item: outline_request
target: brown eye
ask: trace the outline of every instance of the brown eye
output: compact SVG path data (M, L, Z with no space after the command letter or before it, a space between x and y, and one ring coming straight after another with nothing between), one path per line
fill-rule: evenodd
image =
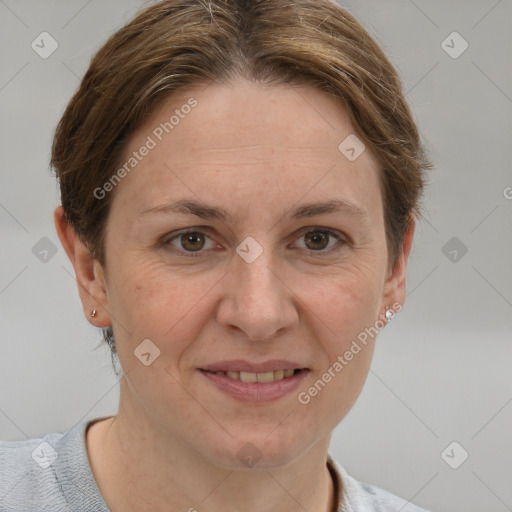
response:
M213 239L202 231L189 230L178 233L173 236L167 237L162 240L162 245L173 253L179 256L192 257L204 257L211 253L211 251L219 248Z
M346 244L345 240L336 232L329 229L318 228L307 232L301 236L296 243L296 247L310 252L311 253L316 252L319 256L333 252L342 249Z
M188 232L180 235L180 241L183 248L188 251L199 251L204 247L205 243L205 237L203 233L197 232Z
M305 243L308 249L313 250L321 250L325 249L328 245L330 240L330 236L329 232L318 231L314 231L306 234L304 236Z

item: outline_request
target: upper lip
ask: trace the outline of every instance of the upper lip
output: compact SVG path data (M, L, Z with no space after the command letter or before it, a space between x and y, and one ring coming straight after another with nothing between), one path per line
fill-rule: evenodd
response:
M200 369L214 372L219 371L233 371L253 373L264 373L277 370L302 369L306 369L306 366L287 360L279 359L263 361L264 362L252 362L240 359L238 360L231 360L221 361L201 367Z

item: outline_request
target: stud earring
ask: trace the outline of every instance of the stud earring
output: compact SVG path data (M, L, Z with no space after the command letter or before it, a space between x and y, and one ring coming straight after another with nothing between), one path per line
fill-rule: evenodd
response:
M385 316L385 317L388 322L393 319L394 315L393 311L390 309L386 309Z
M97 311L98 310L94 309L91 312L90 317L96 317Z

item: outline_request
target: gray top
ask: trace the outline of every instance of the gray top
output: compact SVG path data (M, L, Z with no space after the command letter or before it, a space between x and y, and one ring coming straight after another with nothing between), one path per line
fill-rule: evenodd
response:
M0 442L0 512L110 512L95 482L88 460L85 434L88 424L96 420L86 420L64 433L56 433L46 434L43 438L9 442ZM346 473L342 466L328 454L327 464L333 478L336 494L337 512L427 512L388 492L372 485L360 483ZM339 488L343 489L343 495L340 501Z

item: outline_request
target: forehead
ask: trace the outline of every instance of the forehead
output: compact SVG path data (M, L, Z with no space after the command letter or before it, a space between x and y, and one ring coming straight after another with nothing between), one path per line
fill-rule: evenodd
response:
M381 208L377 161L367 147L355 161L350 159L339 149L347 139L353 146L355 130L344 107L332 97L310 86L274 85L270 86L240 80L227 84L212 83L195 86L162 102L136 132L128 144L121 166L132 160L133 165L115 191L124 208L141 210L164 202L194 197L209 203L222 202L224 206L241 201L240 206L258 203L265 206L294 204L305 196L311 201L339 194L341 198L377 211Z

